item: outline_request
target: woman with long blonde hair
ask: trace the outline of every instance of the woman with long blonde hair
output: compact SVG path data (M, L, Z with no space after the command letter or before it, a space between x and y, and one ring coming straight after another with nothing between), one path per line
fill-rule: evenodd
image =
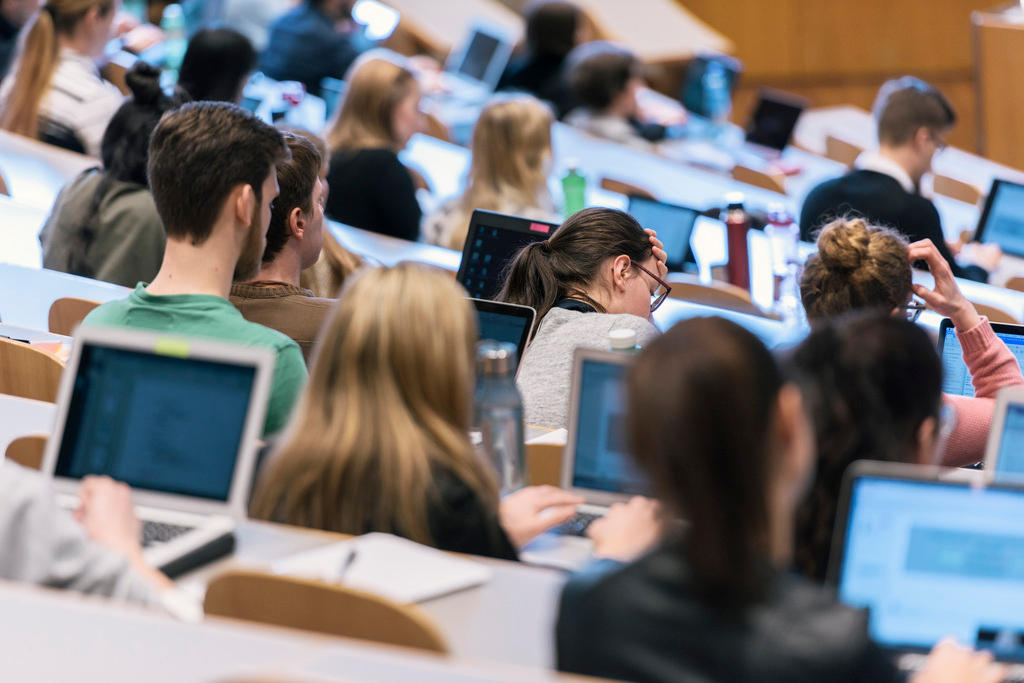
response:
M119 0L47 0L22 31L18 53L11 72L0 87L0 129L30 137L95 156L99 156L103 132L124 98L117 87L101 78L96 63L111 35L113 19L120 4Z
M466 236L471 215L475 209L484 209L546 221L558 222L560 218L547 185L549 163L552 157L551 130L553 119L550 109L531 95L498 96L485 107L475 125L472 142L472 163L465 192L459 197L450 199L425 221L425 234L428 242L461 251Z
M390 532L447 550L514 559L516 548L546 528L569 519L580 500L550 487L530 487L499 500L494 475L475 452L468 435L472 420L473 356L477 335L473 310L460 287L445 273L405 262L392 268L367 269L352 277L332 315L325 324L315 352L309 385L282 443L262 472L251 509L255 517L345 533Z
M341 108L324 133L331 152L328 180L331 189L326 208L328 217L348 225L414 241L418 239L422 214L416 199L412 174L400 162L397 155L421 127L420 87L403 57L379 50L364 55L354 63L347 76L347 88Z

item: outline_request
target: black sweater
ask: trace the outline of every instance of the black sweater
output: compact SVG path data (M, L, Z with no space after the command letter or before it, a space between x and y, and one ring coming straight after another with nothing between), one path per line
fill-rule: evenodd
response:
M418 240L422 213L416 198L411 174L401 163L395 153L388 149L339 150L332 154L327 178L329 186L326 214L331 219L355 227L412 241Z
M801 239L813 242L819 229L834 218L849 215L863 217L870 223L895 228L912 242L929 238L949 264L955 276L985 282L988 276L987 272L978 266L961 266L956 262L945 241L938 212L932 202L917 194L908 193L897 180L885 174L867 170L855 170L843 176L820 184L809 193L804 201L800 217Z

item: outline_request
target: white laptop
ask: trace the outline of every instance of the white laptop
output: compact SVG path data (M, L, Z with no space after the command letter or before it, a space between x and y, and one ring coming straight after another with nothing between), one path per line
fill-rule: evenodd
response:
M989 481L1013 481L1024 484L1024 386L1003 387L998 393L988 439L984 464L985 479Z
M78 329L58 393L55 429L47 444L42 471L51 477L60 502L69 509L77 506L81 478L91 474L106 475L131 486L138 516L143 522L143 547L146 560L169 575L176 575L232 550L236 523L244 519L275 359L272 350L116 328L87 327Z
M625 502L635 495L650 495L647 482L632 461L627 450L625 374L633 356L625 353L576 348L574 356L567 442L562 461L562 488L583 498L584 502L573 519L527 545L521 558L528 562L576 570L592 557L592 542L584 536L586 529L593 520L607 513L609 507L616 502Z
M465 41L450 53L444 68L444 83L453 98L467 102L481 102L493 92L510 58L516 38L501 27L490 23L478 22L471 26Z

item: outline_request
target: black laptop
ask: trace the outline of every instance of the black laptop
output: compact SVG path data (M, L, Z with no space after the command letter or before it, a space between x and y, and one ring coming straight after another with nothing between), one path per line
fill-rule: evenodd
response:
M457 280L467 291L470 297L490 300L495 298L503 283L507 264L522 248L533 242L547 239L558 228L557 224L477 209L473 212L464 246Z

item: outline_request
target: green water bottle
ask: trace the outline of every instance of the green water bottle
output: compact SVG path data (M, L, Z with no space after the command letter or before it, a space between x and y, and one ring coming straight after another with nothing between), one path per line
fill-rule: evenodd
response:
M585 208L585 200L586 178L578 171L578 162L575 160L567 160L568 172L562 179L562 184L564 199L564 212L566 218Z

